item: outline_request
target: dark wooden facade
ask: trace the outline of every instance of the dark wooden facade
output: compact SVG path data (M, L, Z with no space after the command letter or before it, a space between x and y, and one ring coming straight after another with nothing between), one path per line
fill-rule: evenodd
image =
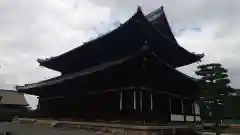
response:
M106 120L113 121L117 120L124 121L156 121L164 124L175 121L197 121L199 117L195 110L195 101L197 90L197 86L195 80L180 72L174 68L201 60L202 56L191 53L178 45L170 29L165 16L163 10L159 17L164 22L160 23L161 27L157 27L158 24L151 19L152 22L147 19L151 14L145 17L139 8L133 17L120 27L104 36L89 42L80 47L61 55L48 60L39 60L40 64L49 68L62 72L61 76L48 80L33 84L22 86L17 86L18 91L39 96L39 104L38 109L40 117L69 118L83 118L87 120ZM174 57L171 51L176 55Z
M49 98L40 98L40 103L38 109L46 111L41 113L44 117L65 118L82 118L85 120L103 120L114 121L118 120L125 121L154 121L160 123L167 123L175 121L189 121L194 122L199 115L194 109L194 100L186 98L171 95L171 94L155 92L148 89L134 88L126 88L126 90L116 91L112 91L100 93L90 93L85 95L79 96ZM183 120L175 120L170 117L173 115L183 115ZM193 116L193 120L186 120L188 116Z

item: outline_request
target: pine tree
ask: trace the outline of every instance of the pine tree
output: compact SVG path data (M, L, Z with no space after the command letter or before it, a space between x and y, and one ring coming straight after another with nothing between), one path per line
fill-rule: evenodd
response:
M203 107L208 109L206 110L210 110L209 114L211 114L211 116L215 123L215 127L216 135L220 135L220 127L219 129L220 122L224 116L225 115L225 111L224 110L226 101L231 93L233 92L233 89L229 86L230 82L230 81L227 74L228 71L224 68L223 68L221 64L217 63L212 63L210 64L202 65L198 66L198 71L196 71L197 76L198 75L202 77L201 78L199 82L201 86L201 106L205 106Z

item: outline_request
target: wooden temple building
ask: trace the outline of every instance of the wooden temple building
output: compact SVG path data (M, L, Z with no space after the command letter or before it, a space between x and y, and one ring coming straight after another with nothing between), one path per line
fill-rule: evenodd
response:
M47 80L36 83L16 87L18 91L39 96L38 117L51 118L57 119L64 118L82 118L85 120L98 120L113 121L117 120L124 121L155 121L166 124L176 121L182 122L191 121L200 121L198 107L195 102L198 89L197 85L194 79L176 70L176 68L200 61L203 55L191 53L180 46L174 36L172 32L162 7L145 16L140 7L131 18L114 30L94 40L89 41L74 49L58 56L47 59L38 59L41 66L61 72L60 76Z

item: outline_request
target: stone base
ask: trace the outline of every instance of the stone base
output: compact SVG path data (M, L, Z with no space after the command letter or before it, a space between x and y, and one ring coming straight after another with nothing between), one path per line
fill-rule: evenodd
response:
M4 124L5 128L5 132L9 132L14 134L15 135L50 135L56 134L69 135L78 135L88 135L86 134L93 135L198 135L195 131L195 127L192 125L183 124L179 125L165 125L167 126L161 125L157 126L157 125L153 126L149 125L135 125L113 124L104 123L88 122L80 122L64 121L48 120L20 119L16 119L12 122Z

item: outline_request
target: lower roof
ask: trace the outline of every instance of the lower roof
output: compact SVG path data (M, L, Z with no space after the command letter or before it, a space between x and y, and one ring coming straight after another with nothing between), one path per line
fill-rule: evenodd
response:
M67 87L64 89L71 89L77 87L78 91L85 91L82 89L90 90L90 88L95 89L103 89L117 87L122 87L130 85L154 85L160 89L176 89L174 85L179 86L178 89L183 92L190 88L194 91L196 84L194 80L186 75L175 69L157 57L154 52L142 50L134 54L115 61L104 63L98 66L93 67L83 71L58 77L48 80L37 83L30 84L23 86L18 86L16 87L19 92L24 92L29 94L40 95L44 94L46 95L51 93L55 94L60 91L63 87ZM149 58L148 59L145 66L143 64L145 58ZM180 88L184 88L184 90L180 89ZM67 90L70 91L74 90Z

